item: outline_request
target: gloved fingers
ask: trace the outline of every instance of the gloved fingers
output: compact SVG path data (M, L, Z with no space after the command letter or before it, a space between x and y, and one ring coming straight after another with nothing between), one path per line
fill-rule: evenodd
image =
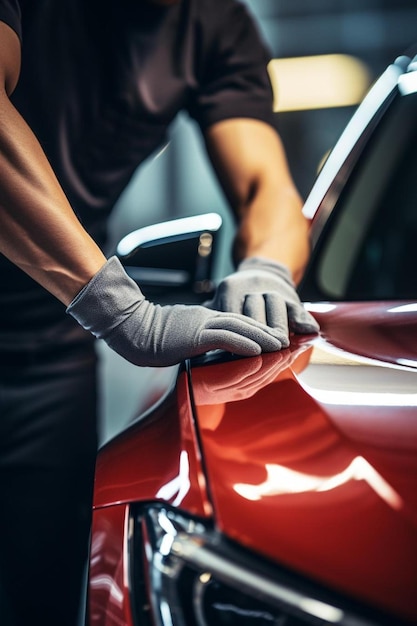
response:
M238 291L234 292L225 289L220 291L218 295L214 300L214 304L213 308L221 312L233 313L235 314L242 315L243 313L244 297L246 297Z
M249 340L258 344L262 352L274 352L282 348L282 344L279 338L273 330L258 322L241 315L229 314L225 315L219 314L212 317L206 322L205 327L206 330L227 331L230 333L229 339L232 343ZM222 348L240 354L247 354L218 345L208 349ZM257 354L261 353L258 350Z
M231 281L230 276L228 279L224 279L218 286L215 294L212 300L206 301L204 304L205 307L222 312L228 312L238 314L242 314L245 295L245 291L243 291L239 284L233 284L238 281Z
M198 343L196 355L216 349L220 349L243 356L256 356L262 353L262 347L255 341L247 337L233 333L227 330L215 329L206 329L201 332Z
M289 326L288 319L287 304L283 298L277 293L269 293L264 295L265 299L266 320L267 326L274 330L275 335L279 338L284 348L288 347L290 342L289 339Z
M299 334L304 334L317 333L320 329L319 325L312 315L305 309L301 302L299 303L288 303L288 314L290 327L293 332Z
M263 293L250 293L245 296L243 303L242 310L243 314L263 324L267 325L267 317L265 307L265 299Z

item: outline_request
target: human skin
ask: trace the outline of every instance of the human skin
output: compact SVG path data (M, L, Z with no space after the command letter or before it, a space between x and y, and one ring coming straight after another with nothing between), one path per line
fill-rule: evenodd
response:
M33 133L8 99L18 80L20 68L20 42L15 32L6 23L0 22L0 242L0 250L5 256L38 282L67 306L78 292L106 262L105 256L81 225L61 188L45 155Z
M206 131L206 144L212 163L228 200L237 217L238 225L234 248L234 255L236 263L245 258L256 256L265 257L285 265L289 268L295 283L300 280L310 253L309 232L309 224L302 212L302 200L296 188L288 166L287 159L280 137L270 125L257 120L242 118L220 121Z

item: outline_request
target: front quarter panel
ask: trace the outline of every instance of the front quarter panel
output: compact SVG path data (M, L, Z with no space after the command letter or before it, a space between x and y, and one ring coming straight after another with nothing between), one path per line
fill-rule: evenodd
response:
M211 513L211 507L206 491L205 479L201 467L201 459L195 433L186 374L181 371L174 387L161 403L140 420L99 451L97 462L94 499L94 510L123 503L161 500L186 509L195 515L206 516Z
M335 363L332 343L319 338L310 342L301 340L286 351L253 360L194 368L192 372L193 388L204 456L216 520L220 530L234 541L329 588L404 619L417 621L417 602L415 591L417 576L417 371L404 371L405 377L390 377L387 364L361 365L358 360L340 350ZM370 407L367 393L354 395L355 402L349 404L353 383L364 390L371 384L379 392L380 406ZM397 385L398 403L393 402L377 384L382 371L382 381ZM333 384L331 403L312 383L313 378L324 386ZM315 351L318 346L320 353L328 355L327 365L316 360Z
M91 626L133 626L129 580L128 544L130 533L129 520L130 504L163 501L202 517L208 517L212 511L207 495L204 474L201 468L201 460L195 434L186 372L180 372L176 383L165 398L143 418L107 445L100 451L97 459L89 572L89 622Z

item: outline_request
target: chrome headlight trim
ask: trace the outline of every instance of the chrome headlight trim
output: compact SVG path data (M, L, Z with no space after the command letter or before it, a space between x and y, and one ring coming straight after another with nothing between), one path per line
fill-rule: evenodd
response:
M142 562L143 572L152 614L152 622L158 626L212 626L215 621L208 621L206 615L207 596L213 607L213 589L221 588L222 598L236 596L246 599L245 615L260 616L256 624L299 624L353 626L379 626L391 623L366 607L353 607L354 603L282 569L235 545L211 527L209 522L193 518L158 504L144 508L135 514L136 539L133 546L136 555ZM239 603L235 606L227 608L236 616L236 624L240 623L238 615ZM135 580L132 580L131 592L135 595ZM216 601L216 608L222 603ZM266 616L262 622L262 613Z

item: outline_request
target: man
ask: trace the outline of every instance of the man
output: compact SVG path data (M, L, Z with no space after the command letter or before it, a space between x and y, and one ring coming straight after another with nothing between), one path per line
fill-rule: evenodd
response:
M293 282L299 280L309 253L307 226L271 116L271 91L266 71L267 55L245 7L235 0L59 0L0 0L0 252L0 372L0 491L3 505L0 526L0 619L18 626L29 623L75 625L87 549L93 472L96 449L95 356L91 335L105 339L112 348L137 365L164 366L216 347L248 356L287 347L289 331L316 332L317 326L298 301ZM208 307L159 307L148 303L114 257L107 261L102 252L108 215L139 164L164 141L171 122L179 110L187 110L201 126L209 154L239 224L234 253L238 270L222 282ZM21 73L17 86L21 48Z

